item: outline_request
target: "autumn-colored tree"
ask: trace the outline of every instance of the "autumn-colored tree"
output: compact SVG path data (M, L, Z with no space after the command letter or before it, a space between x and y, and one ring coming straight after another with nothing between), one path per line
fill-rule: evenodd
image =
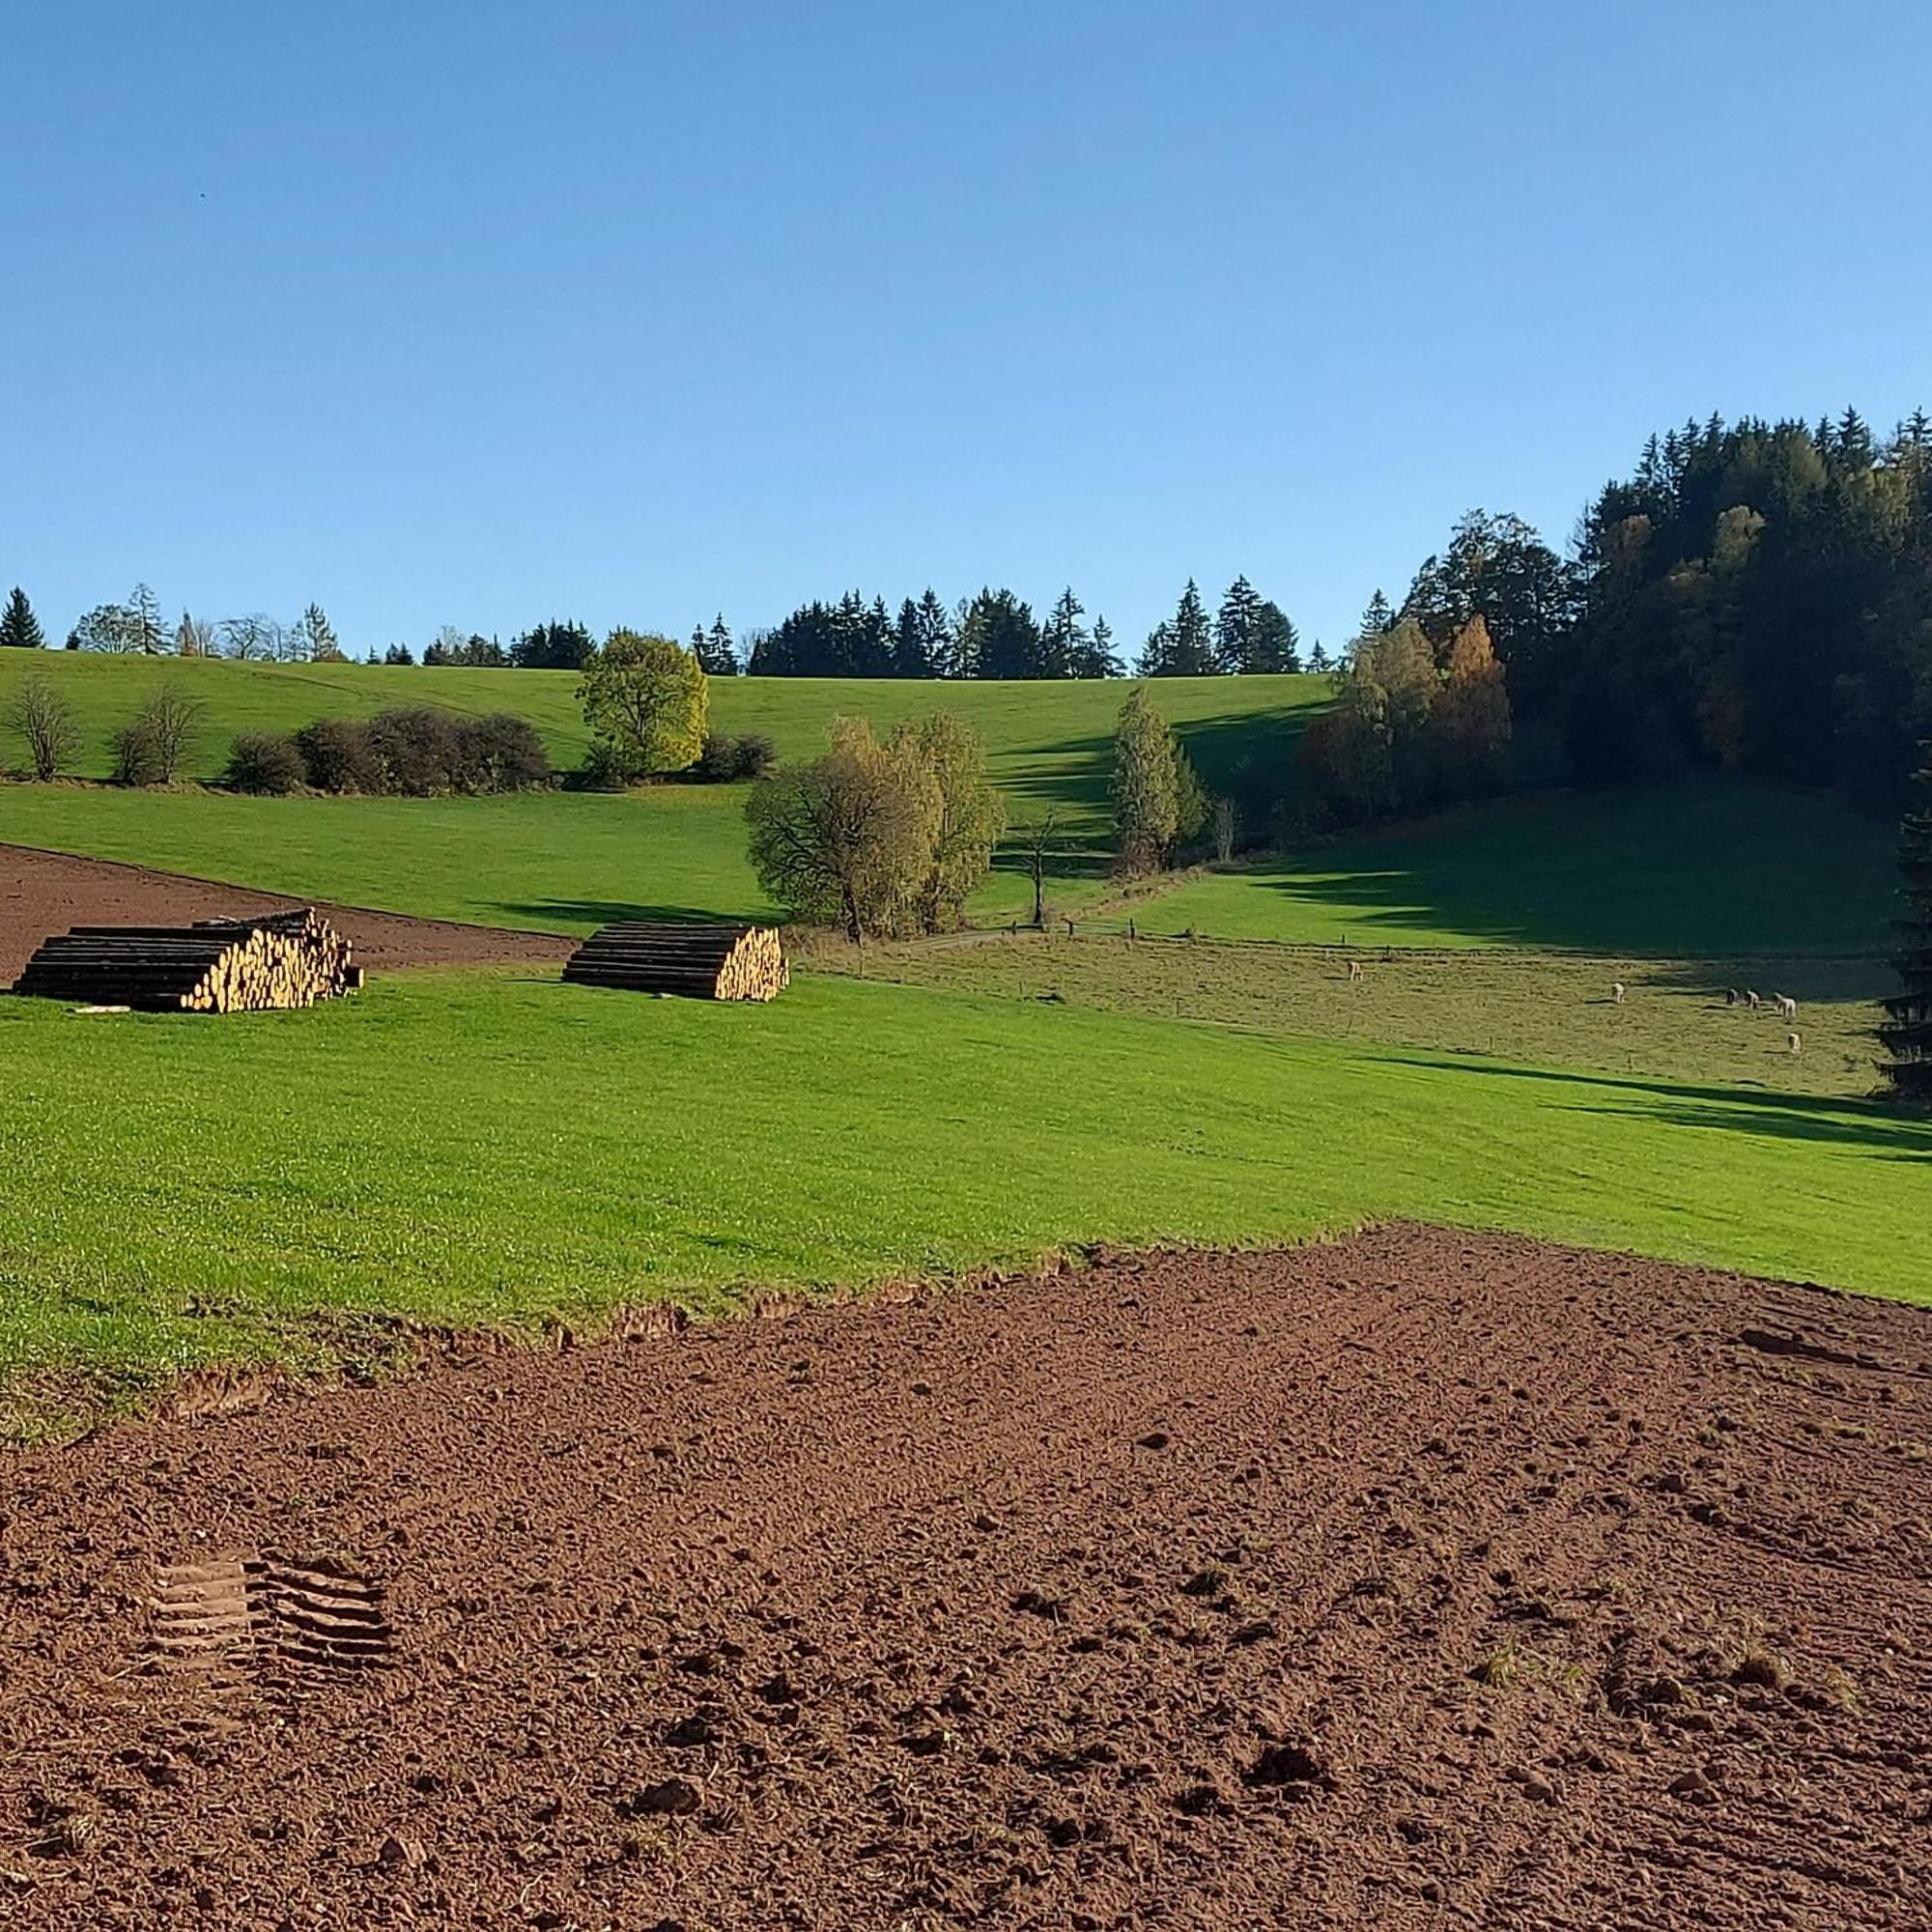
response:
M694 655L667 637L617 629L583 666L579 690L582 715L593 736L592 772L602 783L634 783L658 774L685 769L698 757L703 742L708 705L707 677Z
M1005 802L987 778L985 747L977 733L952 712L939 711L920 721L902 723L893 735L892 750L922 762L937 788L938 809L930 863L917 898L918 923L930 933L960 924L966 900L990 870L991 854L1005 828Z
M806 765L781 768L756 782L747 802L751 860L767 893L801 921L838 924L852 941L911 930L918 924L918 900L929 882L942 810L939 782L913 746L901 740L882 747L866 720L835 720L828 755Z
M1496 660L1485 618L1478 612L1461 625L1449 645L1445 679L1437 692L1432 723L1435 767L1444 795L1456 798L1477 796L1494 789L1506 775L1513 722L1503 668Z

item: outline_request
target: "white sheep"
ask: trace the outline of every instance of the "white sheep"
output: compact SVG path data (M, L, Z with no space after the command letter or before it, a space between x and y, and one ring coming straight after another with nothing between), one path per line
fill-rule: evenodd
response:
M1359 960L1351 958L1348 961L1349 971L1349 979L1350 982L1358 982L1364 979L1364 971Z
M1794 997L1779 994L1776 996L1777 1010L1780 1017L1795 1020L1797 1015L1797 1003Z
M1754 1011L1759 1010L1761 1004L1760 996L1753 990L1747 989L1745 999L1748 1009Z
M1798 1032L1794 1031L1787 1034L1787 1043L1788 1051L1791 1057L1799 1057L1801 1050L1801 1037Z
M1625 1002L1626 987L1623 981L1612 982L1611 995L1612 1004L1620 1008Z

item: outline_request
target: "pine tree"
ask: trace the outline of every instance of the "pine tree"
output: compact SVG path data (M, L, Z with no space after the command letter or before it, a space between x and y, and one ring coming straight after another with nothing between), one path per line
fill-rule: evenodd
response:
M1914 781L1918 802L1906 816L1901 827L1899 861L1907 910L1898 926L1901 945L1895 960L1901 984L1899 992L1883 1002L1887 1016L1877 1035L1889 1057L1883 1069L1890 1095L1917 1104L1932 1104L1932 744L1919 748L1928 760Z
M42 649L46 642L42 628L23 590L15 585L0 616L0 647Z
M1243 574L1226 590L1214 622L1214 648L1219 669L1230 674L1247 673L1258 668L1255 659L1263 601Z
M733 639L721 612L716 614L708 635L708 652L701 661L708 676L736 676L739 672L739 664Z
M1358 627L1357 637L1372 638L1391 629L1395 621L1395 612L1379 586L1375 591Z
M1135 666L1135 675L1144 678L1172 674L1174 645L1172 622L1162 619L1147 637Z
M1312 648L1309 660L1309 670L1316 674L1327 674L1332 668L1332 662L1323 644L1318 639Z
M1113 632L1102 615L1097 614L1090 636L1088 651L1083 662L1074 674L1081 677L1108 678L1122 675L1124 668L1113 646Z
M1076 676L1091 647L1091 636L1081 621L1085 610L1068 585L1057 601L1041 629L1041 654L1043 673L1053 679Z
M146 655L161 655L168 649L168 639L157 599L151 587L143 582L134 586L127 608L131 619L130 632L133 648Z
M1190 577L1180 599L1173 622L1169 675L1200 675L1212 673L1221 668L1215 659L1211 627L1195 582Z
M928 655L921 606L910 596L902 600L895 623L893 651L893 668L895 676L912 679L928 679L937 674Z
M308 661L317 663L341 662L344 655L332 627L320 604L312 602L305 610L296 628L298 655Z

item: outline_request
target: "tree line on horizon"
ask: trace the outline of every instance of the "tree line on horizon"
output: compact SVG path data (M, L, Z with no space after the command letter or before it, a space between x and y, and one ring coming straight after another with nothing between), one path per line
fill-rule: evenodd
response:
M1354 763L1365 783L1332 787L1344 814L1368 815L1441 795L1448 780L1421 784L1413 637L1392 650L1379 639L1412 626L1446 679L1457 639L1478 616L1510 707L1515 781L1611 782L1710 766L1831 786L1874 812L1899 809L1918 741L1932 735L1932 419L1918 410L1883 439L1853 409L1831 420L1706 419L1649 439L1632 474L1605 484L1587 504L1566 557L1519 517L1470 510L1441 551L1424 560L1398 605L1378 592L1338 667L1319 645L1306 657L1283 610L1239 577L1211 614L1194 582L1146 639L1131 669L1139 677L1336 668L1340 696L1366 718ZM1042 619L1010 589L987 587L949 608L932 588L892 609L856 591L802 605L778 625L736 641L722 615L694 632L689 648L707 674L1052 679L1127 674L1111 627L1066 589ZM284 660L343 655L319 604L289 625L260 615L168 626L144 584L125 604L98 607L68 637L70 648ZM582 624L551 620L509 643L446 627L422 654L424 664L582 669L599 647ZM45 644L29 603L17 588L0 614L0 646ZM1378 741L1378 703L1408 716L1408 752ZM408 645L390 645L383 662L413 662Z

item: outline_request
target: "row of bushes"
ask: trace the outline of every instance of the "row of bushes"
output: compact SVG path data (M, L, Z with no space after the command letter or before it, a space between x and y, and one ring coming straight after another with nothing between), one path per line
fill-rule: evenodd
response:
M430 708L387 710L366 720L324 719L289 734L246 730L236 737L227 773L229 784L244 792L281 796L305 787L323 792L410 796L478 795L546 788L557 781L538 732L526 720L506 712L476 719Z

